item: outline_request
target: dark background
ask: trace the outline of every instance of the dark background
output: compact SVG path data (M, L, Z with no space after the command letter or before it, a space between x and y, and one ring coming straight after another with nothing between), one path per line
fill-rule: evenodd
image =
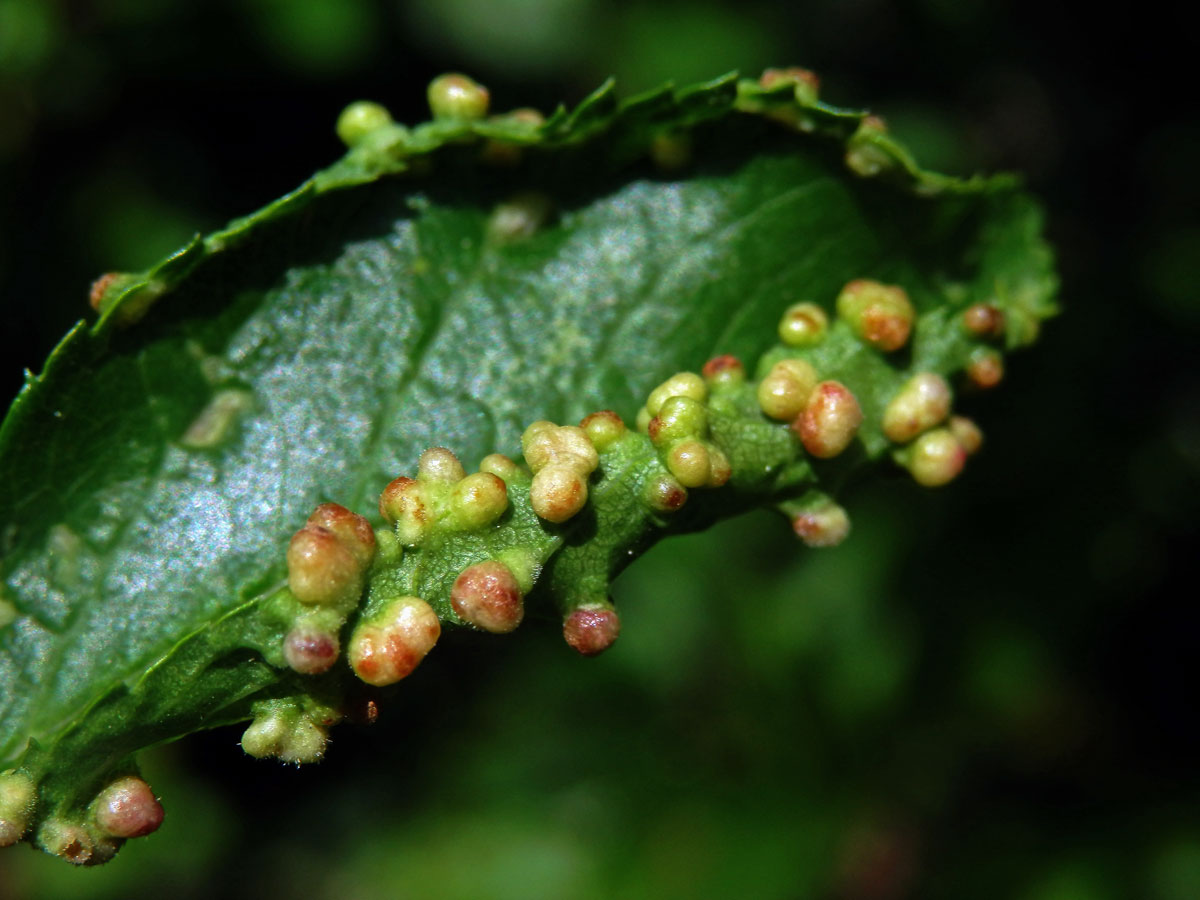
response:
M988 0L637 3L594 0L95 0L0 0L0 377L10 395L86 307L88 283L105 270L140 270L187 240L284 193L342 152L331 127L341 106L363 96L386 103L400 121L421 121L426 81L449 68L467 71L490 87L495 109L575 103L611 73L623 91L797 63L819 71L827 100L877 109L927 166L950 172L1017 169L1044 200L1061 267L1063 312L1032 351L1012 360L1002 389L967 404L989 435L986 451L949 489L923 492L904 479L874 483L846 499L857 531L839 550L801 551L782 523L763 515L657 549L620 581L625 633L613 653L586 663L567 654L545 628L432 659L374 729L339 728L329 761L301 773L242 757L231 730L196 737L148 756L146 769L168 805L167 825L102 869L80 872L21 847L0 854L0 898L258 895L322 897L704 897L975 898L1188 900L1200 896L1200 731L1196 724L1196 516L1200 502L1200 382L1192 362L1200 318L1194 283L1200 251L1200 128L1194 95L1195 34L1166 6L1099 7Z

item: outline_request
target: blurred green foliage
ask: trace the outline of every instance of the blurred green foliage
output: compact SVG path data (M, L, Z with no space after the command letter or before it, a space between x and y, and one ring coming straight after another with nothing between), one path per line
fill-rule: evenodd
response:
M504 641L462 640L433 657L398 691L372 730L343 727L326 764L299 772L242 757L229 730L160 749L146 768L169 807L165 827L99 870L78 871L22 848L0 853L0 898L174 896L639 898L644 897L1024 898L1030 900L1184 899L1200 896L1195 653L1195 524L1200 505L1200 382L1193 367L1200 306L1195 297L1200 120L1170 95L1167 62L1194 53L1195 34L1169 15L1088 19L1034 2L623 2L588 0L222 0L196 5L157 0L0 0L0 292L10 393L85 306L88 281L105 270L141 268L187 238L284 193L340 152L331 130L338 109L359 96L385 101L402 122L422 118L423 84L444 69L464 69L491 86L498 108L573 101L609 73L630 93L658 82L794 63L817 68L834 102L874 104L925 164L959 172L998 167L1023 170L1048 203L1064 275L1064 314L994 395L964 399L988 431L988 447L962 480L941 492L923 492L903 479L863 488L846 499L857 530L837 551L802 551L781 521L762 515L656 549L618 583L625 628L617 648L595 661L574 658L543 621Z

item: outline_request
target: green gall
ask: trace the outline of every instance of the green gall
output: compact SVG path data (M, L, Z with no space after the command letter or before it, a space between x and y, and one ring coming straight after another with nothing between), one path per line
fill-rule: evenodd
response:
M587 415L580 423L580 427L598 452L603 452L627 434L627 429L620 416L611 410L603 410Z
M861 408L854 394L842 383L830 380L819 383L814 389L803 412L792 424L793 431L800 439L807 452L816 457L824 459L835 457L844 451L854 439L863 419Z
M19 612L15 605L9 600L0 595L0 628L3 628L16 620L19 616Z
M230 389L217 391L206 405L189 425L180 439L180 445L190 449L210 449L218 446L230 437L239 418L254 406L252 394L244 390Z
M983 441L983 436L982 432L975 422L964 416L957 415L951 416L947 424L951 432L955 437L967 455L973 455L981 449Z
M288 719L281 711L275 710L257 716L244 732L240 744L245 753L256 758L266 758L276 756L290 731Z
M481 161L489 165L508 167L515 167L520 163L524 155L524 147L519 143L498 138L489 138L485 142L480 154ZM541 112L532 108L520 108L507 113L491 116L489 122L511 126L518 124L532 139L546 120Z
M808 361L797 359L786 359L776 363L758 385L757 396L759 406L767 416L778 421L790 421L802 412L819 379L816 371Z
M1005 319L1003 311L991 303L976 303L964 310L962 317L963 328L971 335L982 338L997 338L1002 337L1005 331Z
M849 534L851 526L849 517L845 509L830 499L824 498L817 502L808 504L791 514L791 523L795 534L810 548L824 548L833 547L843 542Z
M580 607L571 612L564 620L563 635L568 645L582 655L588 657L598 655L611 647L618 637L620 630L620 619L615 610L610 607Z
M293 535L287 551L288 586L292 593L301 603L320 606L343 607L352 606L361 592L364 572L364 567L349 547L326 527L307 525Z
M387 602L377 614L357 625L350 638L348 656L351 667L357 677L368 684L379 686L392 684L408 676L436 644L441 634L440 621L431 606L420 598L413 596L401 596Z
M490 98L488 90L464 74L450 73L439 76L431 81L427 90L427 99L434 118L470 121L482 119L487 114Z
M650 159L656 168L661 172L669 174L681 171L692 162L692 144L689 136L685 134L665 133L660 133L652 138L649 148Z
M781 317L778 327L779 338L786 345L792 347L810 347L820 342L824 338L828 328L828 317L823 308L816 304L808 302L800 302L790 306Z
M888 439L897 443L907 443L921 433L943 422L949 414L952 400L950 387L942 377L934 373L924 372L912 376L888 403L883 416L882 429Z
M959 475L965 463L967 453L949 428L937 428L921 435L898 455L899 461L921 486L932 487L944 485Z
M735 387L745 382L745 369L741 361L735 356L727 354L712 358L704 364L701 373L707 384L712 388L718 388Z
M337 632L303 616L289 631L283 641L283 655L289 667L300 674L310 675L321 674L329 670L339 657L340 645Z
M530 501L535 513L541 518L552 523L562 523L576 515L586 504L588 494L587 481L574 466L563 464L550 464L536 472L530 487Z
M533 587L542 569L543 559L533 549L519 546L507 549L496 554L495 560L508 568L516 580L519 590L523 595L528 593Z
M450 495L448 519L453 526L462 530L477 530L495 523L508 507L507 490L505 482L495 474L479 472L466 476L454 485Z
M90 806L93 819L99 829L110 837L125 839L141 837L156 831L164 820L164 810L148 784L140 777L129 775L115 780L102 789Z
M389 483L380 495L379 507L380 513L384 519L395 526L395 534L402 545L410 547L417 546L423 541L429 530L432 515L426 500L423 486L416 480L402 475Z
M24 773L15 771L8 771L0 775L0 847L10 846L20 841L28 828L35 808L37 796L36 784L31 777Z
M44 821L37 831L37 844L47 852L78 866L88 866L101 864L111 859L116 853L118 846L116 839L104 835L88 824L55 817Z
M837 299L837 310L839 318L846 322L859 338L885 352L892 352L907 344L915 317L915 311L904 288L893 285L886 285L870 279L858 279L845 284Z
M492 633L509 633L522 622L524 612L522 591L515 576L507 566L496 560L488 560L465 568L455 581L450 594L451 605L457 615L469 624Z
M340 140L348 147L352 148L358 144L369 134L393 122L392 116L384 106L370 101L356 101L344 108L336 122L336 132Z
M656 447L667 447L682 439L702 436L708 432L708 411L703 403L686 396L672 396L663 403L657 416L652 419L648 426L648 434Z
M323 757L328 741L328 735L325 728L299 709L293 701L265 701L255 704L255 718L242 735L241 745L245 753L256 758L274 757L286 762L301 764L317 762Z
M709 450L705 443L697 440L685 440L675 445L667 455L666 464L672 475L686 488L695 488L707 486L711 476L711 460Z
M651 417L658 415L664 402L671 397L678 396L686 397L702 402L707 399L708 392L704 379L698 374L691 372L681 372L673 375L650 392L644 407Z
M862 177L874 177L895 165L895 159L880 143L880 139L887 134L887 125L879 116L866 116L860 123L854 134L848 140L844 159L847 166L854 173Z
M514 195L494 208L487 224L487 234L492 243L507 244L530 238L550 220L554 210L554 205L549 195L538 191L526 191Z
M486 456L480 461L479 471L495 475L507 483L517 477L525 474L521 466L504 454L494 453Z
M1002 355L997 351L986 348L980 348L972 353L965 370L967 378L974 387L986 390L994 387L1002 381L1004 374L1004 361Z
M329 741L327 730L306 716L299 716L295 722L275 755L282 762L299 765L319 762L323 757Z
M422 481L452 483L459 481L466 475L465 470L456 455L448 449L443 447L434 447L424 451L418 459L418 479Z
M677 479L666 473L656 473L647 478L642 488L642 499L652 510L662 513L673 513L682 507L688 499L688 493L686 489Z
M404 547L397 536L394 530L386 528L378 528L375 532L377 558L382 565L393 567L401 563L404 553Z

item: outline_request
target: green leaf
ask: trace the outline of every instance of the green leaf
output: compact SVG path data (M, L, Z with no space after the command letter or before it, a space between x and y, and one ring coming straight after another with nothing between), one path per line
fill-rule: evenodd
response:
M664 89L619 103L611 83L540 125L514 117L381 127L291 195L190 244L148 272L111 278L99 293L100 321L75 327L18 396L0 431L0 763L37 782L37 808L18 824L51 850L64 853L64 827L91 828L84 809L114 772L133 771L132 752L150 744L300 703L306 715L338 715L348 671L314 681L280 664L278 645L287 624L280 602L288 540L316 504L334 500L375 521L378 491L432 445L449 446L468 464L493 451L519 455L523 428L537 418L569 423L608 407L630 422L654 385L721 352L755 361L772 346L781 311L800 299L832 308L841 286L859 277L904 285L920 317L915 345L896 356L867 355L843 325L813 357L823 375L852 381L872 424L906 371L960 371L978 343L956 324L969 304L993 303L1006 313L1008 348L1028 343L1051 310L1054 279L1036 207L1007 177L961 181L925 172L861 115L729 77L679 91ZM549 530L546 541L570 544L551 580L560 593L585 575L571 560L574 544L623 548ZM805 465L787 489L834 488L860 467ZM864 426L862 463L888 455L889 443L874 424ZM93 846L72 861L102 862L113 850L92 832ZM762 499L764 495L695 517L687 528ZM442 597L437 611L450 625L459 622Z

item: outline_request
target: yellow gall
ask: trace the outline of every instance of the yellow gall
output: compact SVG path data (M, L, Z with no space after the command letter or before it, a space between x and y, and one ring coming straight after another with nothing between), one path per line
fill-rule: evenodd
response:
M351 549L333 531L321 526L307 525L293 535L287 553L288 585L293 595L302 603L313 605L342 607L353 604L361 590L364 567Z
M625 435L627 428L625 424L618 414L611 410L602 410L590 414L580 421L580 427L597 451L603 451Z
M98 277L92 284L89 293L89 303L92 309L100 313L103 300L111 287L122 278L121 273L111 272Z
M818 458L832 458L843 452L854 439L863 419L861 408L854 394L838 381L823 381L815 387L803 412L792 424L792 429L800 439L807 452Z
M382 686L392 684L408 676L436 644L441 634L440 622L432 607L422 599L412 596L403 596L387 602L377 614L357 625L349 641L348 656L351 667L358 678L371 685Z
M244 752L255 758L264 758L278 756L283 745L290 733L290 719L282 711L272 710L256 716L244 732L240 743Z
M1004 361L1002 356L999 352L988 349L981 349L973 353L966 367L966 374L971 384L980 389L991 389L1000 383L1004 376Z
M934 487L943 485L954 479L963 469L967 453L949 428L938 428L926 432L916 439L901 459L917 483L927 487Z
M535 474L530 489L530 500L535 513L541 518L553 523L562 523L576 515L586 504L588 493L586 478L582 476L571 466L559 464L549 464Z
M708 392L704 379L698 374L691 372L680 372L672 376L655 388L649 395L645 404L645 408L651 417L658 415L664 402L671 397L680 396L686 397L702 402L706 400Z
M522 437L523 453L527 462L535 473L550 465L568 468L580 475L586 475L595 469L599 461L596 449L582 428L575 426L559 426L546 421L538 421L528 427Z
M479 471L493 474L507 482L522 473L521 467L513 460L504 454L494 453L484 457L479 463Z
M620 631L620 619L615 610L605 607L583 607L576 609L565 618L563 628L564 639L570 647L582 655L588 657L597 655L608 649L616 641Z
M335 503L326 503L318 506L306 521L308 525L322 527L334 533L347 547L364 568L370 565L376 551L376 542L374 532L368 520Z
M818 76L811 70L800 67L788 67L784 68L767 68L760 77L759 82L763 88L769 89L784 85L793 85L795 98L802 103L811 103L817 101L820 82Z
M602 452L622 438L627 430L625 424L613 410L603 410L587 415L580 423L580 427L586 435L593 446L598 452Z
M490 100L487 89L467 76L459 73L448 73L435 78L428 86L427 97L431 111L435 119L477 120L486 116Z
M768 417L781 421L791 421L806 407L809 398L819 379L815 369L806 360L788 359L777 362L758 385L757 396L760 407Z
M635 424L637 431L643 434L648 434L649 424L654 418L646 408L642 407L638 411Z
M716 387L740 385L745 379L745 369L741 361L733 355L725 354L713 358L707 361L702 368L701 374L710 387Z
M0 847L9 846L18 842L23 836L28 828L35 808L37 793L33 779L21 772L11 771L0 775Z
M892 154L878 143L878 139L886 135L888 129L884 120L878 116L868 115L862 119L857 129L847 142L845 161L848 168L860 177L873 177L894 166L896 161Z
M447 448L441 447L434 447L424 451L418 459L418 479L425 481L451 483L456 482L464 477L466 473L461 463L455 454Z
M648 426L648 434L652 442L659 447L668 446L679 440L689 437L698 437L706 433L708 428L708 411L704 404L685 396L674 396L667 399L663 404L658 415L653 418Z
M642 496L647 505L656 512L665 513L673 513L682 507L688 499L688 492L681 483L669 474L664 473L650 476L643 486Z
M708 448L703 442L695 440L686 440L675 445L668 454L666 464L670 472L684 487L691 488L707 486L711 476L711 460Z
M499 477L491 473L479 472L467 476L456 483L451 493L449 513L453 524L462 530L476 530L494 524L508 507L506 483Z
M831 501L813 506L795 514L791 520L794 533L808 546L814 548L826 548L836 546L844 541L849 534L851 525L849 517L845 509L836 503Z
M389 483L380 495L379 508L382 517L394 525L397 538L404 546L415 546L423 540L431 523L432 515L425 498L423 486L416 480L402 475Z
M983 442L983 436L982 432L975 422L964 416L956 415L951 416L947 424L949 428L967 455L973 455L980 450Z
M837 298L837 311L840 318L847 323L858 337L884 352L892 352L904 346L908 341L915 318L915 311L903 287L883 284L869 279L857 279L846 284Z
M1003 336L1005 329L1005 319L1003 311L994 305L987 303L976 303L964 310L962 317L963 325L967 332L980 338L997 338Z
M392 123L393 119L385 107L377 103L369 101L356 101L344 108L337 120L335 128L337 135L347 147L353 147L360 143L365 137L375 131Z
M949 386L939 374L925 372L916 374L906 382L889 402L883 415L882 430L888 439L897 443L907 443L921 433L943 422L949 414L952 398Z
M252 724L243 735L242 742L243 749L252 756L273 756L284 762L293 763L297 765L318 762L323 758L329 739L325 728L303 715L295 715L283 719L284 726L277 743L266 753L252 753L247 748L247 740L258 721Z
M515 629L522 620L524 611L522 593L516 578L506 565L495 560L488 560L468 567L461 572L451 589L450 600L455 613L466 622L491 633L508 633Z
M710 461L710 475L706 486L711 488L720 487L727 483L732 474L731 462L723 451L718 447L710 445L709 449Z
M163 808L148 784L142 779L132 775L119 778L106 786L98 795L91 806L94 821L103 832L112 837L128 839L148 835L159 828L164 818Z
M808 347L817 344L825 337L828 327L828 317L825 311L815 303L801 302L792 305L785 311L778 325L778 332L781 342L792 347Z

